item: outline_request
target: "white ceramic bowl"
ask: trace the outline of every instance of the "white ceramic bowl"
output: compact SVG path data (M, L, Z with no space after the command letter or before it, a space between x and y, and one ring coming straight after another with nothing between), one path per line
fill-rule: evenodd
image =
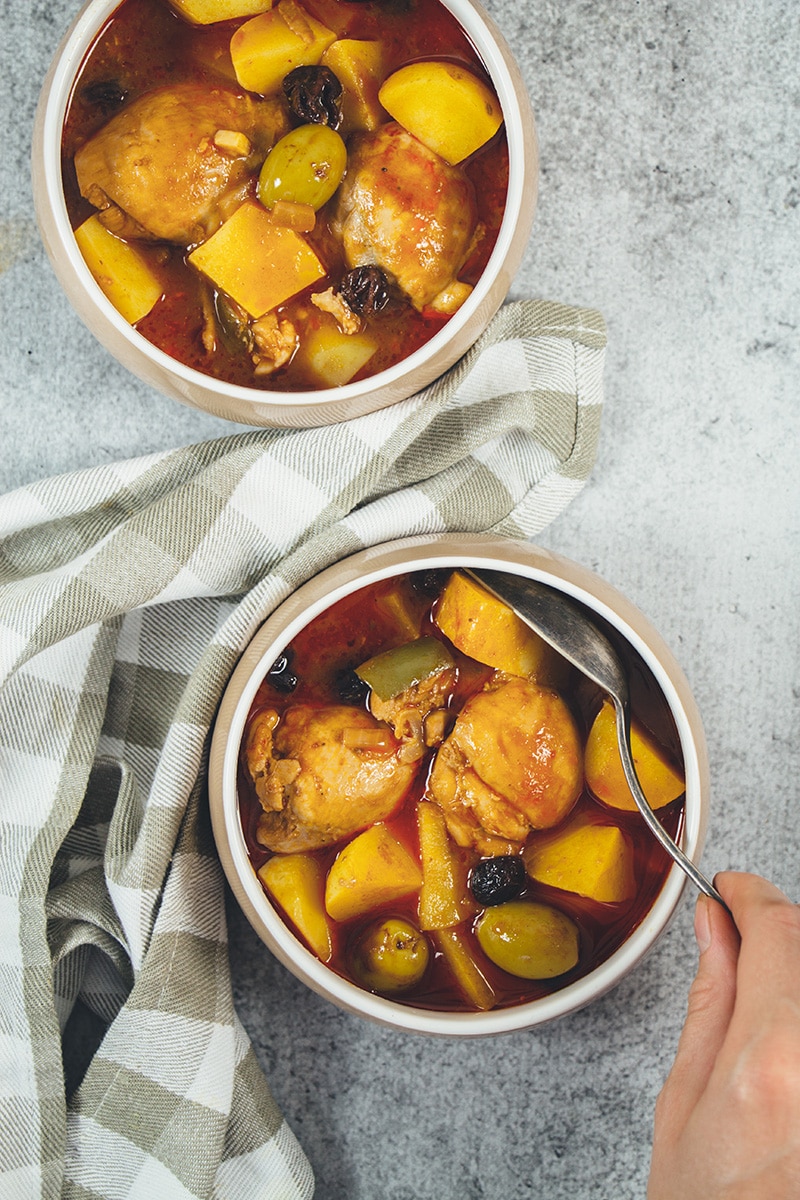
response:
M370 548L332 566L302 586L269 617L249 645L230 680L217 718L211 750L209 786L212 822L219 855L233 892L256 932L281 962L313 990L344 1009L397 1029L432 1034L479 1036L535 1026L577 1010L609 990L641 961L667 927L682 894L686 876L674 865L644 920L617 951L583 978L541 999L487 1012L458 1013L427 1010L368 993L334 973L302 945L270 903L251 865L242 831L236 785L238 755L246 719L257 690L269 667L301 628L336 601L371 582L412 571L457 566L486 567L525 576L548 584L586 605L612 626L642 659L663 694L675 723L684 761L686 789L682 844L687 855L696 860L703 847L709 800L707 757L701 719L682 671L658 633L629 601L594 573L566 559L526 543L471 535L410 538Z
M504 39L492 20L473 0L441 0L457 18L479 54L491 78L502 107L509 150L510 172L505 212L497 241L484 273L464 305L431 340L405 360L371 378L330 389L298 393L254 389L223 383L177 362L137 333L107 300L87 268L74 239L63 194L60 150L63 124L72 87L87 51L116 8L120 0L88 0L60 45L44 83L34 125L32 167L35 210L43 242L58 279L75 310L97 339L131 372L173 398L226 419L256 426L310 427L358 417L408 397L440 376L470 348L504 300L527 245L535 209L538 183L538 147L529 99L518 67Z

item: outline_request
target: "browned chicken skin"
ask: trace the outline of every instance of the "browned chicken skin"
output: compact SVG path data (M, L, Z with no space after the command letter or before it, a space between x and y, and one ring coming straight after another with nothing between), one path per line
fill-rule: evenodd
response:
M392 731L364 710L339 704L322 708L299 704L288 708L279 719L274 709L260 712L250 727L245 752L247 766L264 812L259 819L257 836L260 843L275 852L305 851L328 845L390 815L401 802L415 775L414 765L400 761Z
M531 830L553 827L566 816L581 792L583 777L581 742L569 708L556 693L529 680L496 674L485 689L467 702L458 717L452 732L438 751L429 782L429 797L442 806L450 833L459 845L473 847L483 854L505 853L518 849Z
M354 139L350 148L347 173L338 194L331 227L341 236L348 266L375 264L386 270L419 311L432 301L456 276L471 251L476 233L477 213L473 186L459 168L451 166L393 121L377 130Z
M402 744L398 755L405 761L416 761L423 757L426 749L440 744L450 723L450 716L447 705L455 683L456 673L455 667L444 667L410 686L389 700L381 700L373 691L370 695L369 704L370 711L376 718L389 724Z
M189 246L205 239L219 227L226 214L226 207L243 199L252 174L276 139L289 129L284 110L278 100L257 100L223 88L184 82L150 92L129 103L77 151L74 162L81 194L100 211L100 219L116 234L131 237L147 237ZM217 136L221 131L245 134L249 145L242 156L229 146L230 138Z

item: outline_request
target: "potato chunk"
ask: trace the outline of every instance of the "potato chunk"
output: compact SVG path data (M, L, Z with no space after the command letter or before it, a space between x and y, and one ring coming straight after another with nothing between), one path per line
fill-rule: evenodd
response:
M247 90L265 95L277 93L285 76L298 65L318 65L324 52L336 39L336 34L314 18L294 0L283 0L270 11L256 16L239 27L232 36L230 46L231 57L238 82Z
M376 824L357 836L340 851L329 870L325 890L325 906L328 913L334 920L341 921L366 913L378 906L397 899L418 889L422 882L422 874L418 863L383 824Z
M501 126L503 119L498 99L485 83L462 66L445 61L422 61L406 65L388 77L379 90L379 101L395 120L451 165L461 162L491 138Z
M324 910L323 901L324 880L322 870L317 861L308 855L298 853L271 857L258 871L258 877L269 893L282 908L316 955L324 962L328 962L332 954L332 941L330 924Z
M274 0L169 0L170 6L192 24L204 25L224 21L249 17L265 12L272 8Z
M377 342L367 333L344 334L337 327L333 319L324 318L319 325L307 329L298 352L297 362L315 378L320 387L333 387L345 385L362 369L375 353L378 347Z
M627 811L638 811L634 798L625 778L618 747L613 702L606 700L593 723L585 748L585 771L587 784L595 796L610 807ZM634 766L647 801L654 810L665 807L685 792L685 781L680 771L670 763L664 751L641 725L634 720L631 730L631 747Z
M273 223L265 209L255 201L248 201L239 207L214 235L189 255L189 261L252 316L257 317L278 306L325 274L325 269L312 249L301 235L293 230Z
M450 577L439 600L434 617L436 624L459 650L478 661L511 675L532 678L552 686L559 686L567 675L568 665L562 657L503 602L477 581L457 570Z
M427 801L419 801L417 815L423 877L419 900L419 923L422 930L443 929L457 925L476 912L476 906L471 902L467 884L467 866L451 842L447 830L443 813L439 806Z
M631 899L636 891L633 863L633 846L625 834L618 826L594 823L578 818L553 834L535 835L533 841L522 853L528 874L535 881L604 903L616 903Z
M91 216L75 232L75 239L91 273L108 299L125 319L133 325L147 315L164 292L161 284L141 254L127 243L116 237L105 228L96 216Z
M358 130L374 130L384 121L385 115L378 96L380 83L383 75L383 50L381 42L343 38L334 42L322 55L322 64L332 70L342 84L342 113L343 127L346 133Z
M446 929L433 932L435 944L468 1002L480 1011L487 1011L493 1008L497 1000L496 994L477 963L464 934L459 929Z

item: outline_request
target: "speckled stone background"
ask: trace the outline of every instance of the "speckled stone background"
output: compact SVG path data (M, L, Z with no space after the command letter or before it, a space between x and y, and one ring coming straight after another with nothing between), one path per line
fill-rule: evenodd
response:
M512 293L600 307L609 326L604 426L593 481L541 541L597 569L630 596L664 633L690 677L706 724L713 779L713 810L704 862L709 871L728 866L760 870L800 899L799 675L800 185L798 170L800 7L792 0L638 2L634 0L489 0L488 6L519 56L537 115L542 161L540 204L534 234ZM315 998L273 962L236 912L231 913L233 971L239 1008L281 1105L315 1166L319 1200L624 1200L645 1195L653 1101L674 1052L695 963L689 894L669 932L636 973L591 1009L539 1031L465 1044L403 1036L367 1025ZM30 133L39 85L58 40L78 8L73 0L2 1L0 307L0 489L67 470L232 432L236 428L164 399L117 367L70 311L45 260L32 217L28 164Z

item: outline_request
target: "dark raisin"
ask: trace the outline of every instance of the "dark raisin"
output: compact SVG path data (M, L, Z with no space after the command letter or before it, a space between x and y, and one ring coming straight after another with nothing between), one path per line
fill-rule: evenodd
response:
M411 582L413 588L418 594L433 598L441 593L450 573L447 569L430 569L412 573Z
M469 883L470 890L479 904L486 906L494 906L515 898L522 892L526 879L526 872L522 858L514 855L506 855L484 859L478 862L472 870Z
M81 90L81 96L86 103L98 108L104 113L110 112L120 107L126 98L126 91L115 80L100 80L87 85Z
M337 695L342 702L361 705L366 699L370 691L369 687L357 674L353 668L347 668L338 672L335 678L335 687Z
M287 693L291 692L298 686L298 678L292 673L290 658L287 653L282 653L274 662L267 673L268 681L276 690Z
M340 294L352 311L361 316L368 316L380 312L389 301L389 282L384 272L377 265L365 265L352 269L343 277L339 290Z
M341 121L341 107L342 85L338 78L329 68L322 66L298 66L283 79L282 88L292 114L300 124L325 124L336 130Z

